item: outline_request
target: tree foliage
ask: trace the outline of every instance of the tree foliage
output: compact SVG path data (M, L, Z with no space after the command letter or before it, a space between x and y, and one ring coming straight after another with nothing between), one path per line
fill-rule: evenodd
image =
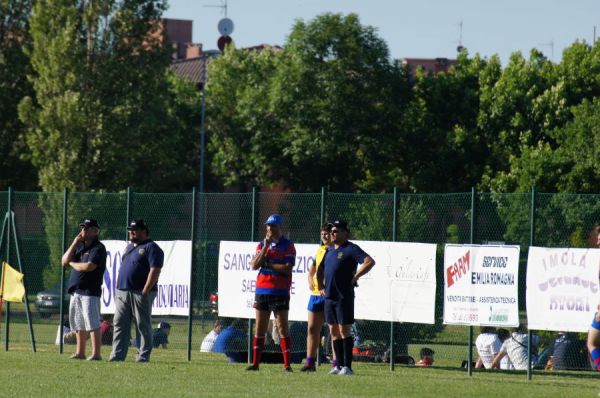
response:
M31 10L31 0L0 0L0 188L9 186L22 190L30 190L35 188L37 180L35 170L28 158L29 153L25 140L25 127L18 118L17 105L22 98L32 93L32 87L26 76L31 72L30 61L22 49L31 42L28 20Z
M139 190L187 190L195 181L190 165L194 146L190 144L193 132L180 113L196 100L191 92L167 73L171 53L161 40L158 21L166 6L164 0L130 0L122 2L107 0L92 2L77 0L40 0L35 3L31 23L32 45L29 50L34 73L32 77L35 95L24 98L20 105L20 117L28 126L27 141L32 153L32 161L38 170L40 186L47 191L58 191L65 187L75 190L120 190L130 185Z

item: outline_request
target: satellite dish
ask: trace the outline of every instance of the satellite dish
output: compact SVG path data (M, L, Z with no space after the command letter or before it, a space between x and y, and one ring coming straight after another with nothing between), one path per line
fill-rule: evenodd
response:
M219 33L223 36L228 36L233 32L234 26L233 22L231 19L227 18L222 18L218 23L218 29Z

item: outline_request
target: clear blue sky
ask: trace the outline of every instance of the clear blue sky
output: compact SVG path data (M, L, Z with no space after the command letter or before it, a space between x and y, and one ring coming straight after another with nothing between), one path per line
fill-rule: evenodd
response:
M563 49L578 39L591 43L596 25L600 37L600 0L367 0L227 0L227 15L235 24L232 36L238 48L260 44L283 45L296 19L307 21L324 12L357 13L362 23L376 28L381 38L388 42L391 58L431 58L440 57L455 58L460 32L459 24L462 20L462 43L471 55L478 53L487 57L498 53L504 66L511 53L518 50L527 56L531 48L536 47L551 59L552 55L550 43L554 43L554 61L559 63ZM190 19L194 21L193 40L204 45L204 49L215 49L218 37L217 22L225 16L220 8L205 7L222 4L223 0L169 0L170 7L164 17L179 19Z

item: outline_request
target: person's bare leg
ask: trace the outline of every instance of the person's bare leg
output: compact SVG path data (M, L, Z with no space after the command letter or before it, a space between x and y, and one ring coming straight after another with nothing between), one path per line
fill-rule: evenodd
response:
M99 328L90 332L91 336L92 354L91 358L97 359L101 359L101 335L100 328Z

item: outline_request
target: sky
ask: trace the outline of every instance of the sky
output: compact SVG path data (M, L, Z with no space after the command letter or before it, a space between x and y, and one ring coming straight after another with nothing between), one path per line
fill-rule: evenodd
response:
M472 56L476 53L486 57L498 54L504 66L513 52L520 51L527 56L532 48L537 48L555 62L560 62L563 49L577 40L594 41L594 26L600 37L600 0L371 0L227 0L227 16L235 23L231 36L238 48L261 44L284 45L295 21L299 19L309 21L318 15L328 12L347 14L357 13L362 24L376 28L379 35L388 45L391 57L395 59L410 58L455 58L459 40ZM167 0L170 7L163 16L167 18L193 20L193 42L202 43L205 50L217 48L216 42L220 35L217 28L219 20L225 17L223 8L216 7L224 4L226 0ZM460 25L462 21L462 40Z

